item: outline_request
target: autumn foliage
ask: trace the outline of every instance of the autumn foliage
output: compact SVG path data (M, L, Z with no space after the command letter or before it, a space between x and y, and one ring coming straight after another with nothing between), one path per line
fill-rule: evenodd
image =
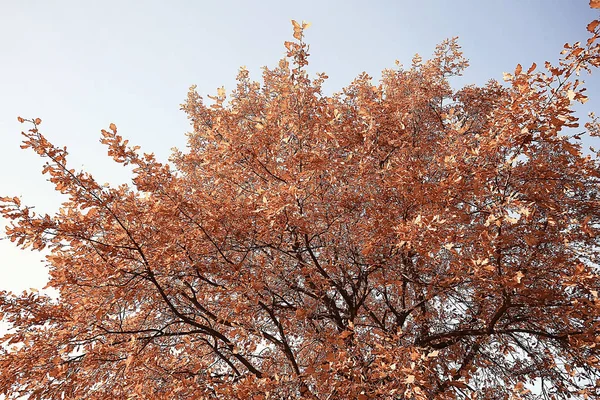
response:
M39 215L17 198L3 198L1 213L12 221L6 232L21 248L48 249L49 286L59 291L57 300L36 292L0 294L0 312L13 329L2 338L0 392L12 399L27 393L30 399L285 399L450 399L567 398L600 397L600 162L597 153L582 152L581 137L599 136L600 125L594 120L581 129L571 107L587 100L579 73L600 66L599 21L589 24L590 38L585 44L566 45L559 65L521 67L504 77L507 82L453 89L447 81L468 67L455 40L444 41L427 62L416 56L410 67L385 70L378 85L365 73L336 95L323 94L324 73L310 79L303 24L294 23L294 42L286 42L287 57L255 83L243 68L233 93L220 89L207 105L192 88L183 107L193 126L186 152L175 152L167 165L127 144L112 123L101 139L114 161L133 167L133 185L114 187L101 186L90 174L69 169L66 150L52 145L39 131L40 119L32 119L22 147L32 149L46 160L43 172L67 200L56 215Z

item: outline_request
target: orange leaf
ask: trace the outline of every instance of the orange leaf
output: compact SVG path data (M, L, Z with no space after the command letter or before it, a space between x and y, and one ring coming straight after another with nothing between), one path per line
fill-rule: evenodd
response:
M125 370L127 371L134 358L133 354L131 354L127 357L126 362L126 366Z
M520 271L518 271L514 279L516 282L520 284L522 279L525 275Z
M538 238L534 235L528 235L523 237L528 246L534 246L538 244L539 242Z
M41 124L42 120L40 118L36 118L34 121L35 124L37 125Z
M517 64L515 71L515 75L517 75L521 74L522 70L522 68L521 64Z
M117 129L116 125L113 123L112 122L109 126L109 129L113 131L115 134L117 130Z
M587 25L587 30L591 33L593 33L598 25L600 24L600 20L595 20L591 22ZM600 4L600 0L599 0L599 4Z
M353 332L349 330L346 330L340 334L340 338L343 339L345 339L353 334Z

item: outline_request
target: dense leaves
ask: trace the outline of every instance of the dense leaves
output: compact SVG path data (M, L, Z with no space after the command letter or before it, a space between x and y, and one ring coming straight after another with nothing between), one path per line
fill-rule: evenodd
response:
M192 88L183 107L193 125L186 151L175 153L169 166L127 144L112 123L101 139L114 161L133 166L133 185L109 187L98 184L90 174L69 169L66 150L52 145L39 131L40 119L32 119L23 144L48 160L43 171L67 200L56 215L38 215L17 198L3 198L2 214L13 221L7 235L21 247L48 248L49 286L59 291L58 300L33 292L18 295L2 292L0 310L12 329L2 340L0 392L12 399L27 393L30 399L202 398L279 399L285 398L340 399L567 398L597 398L600 394L600 276L598 271L600 215L598 154L582 154L580 137L599 134L597 120L580 130L571 106L587 100L578 73L600 66L599 21L589 24L590 40L566 46L559 65L518 67L500 82L454 90L447 81L468 67L455 40L444 41L427 62L416 56L410 68L387 69L376 86L365 73L332 97L322 92L323 74L311 80L306 71L308 56L303 34L307 24L294 23L294 42L286 42L287 56L275 69L265 69L261 83L251 81L247 70L240 70L237 88L228 96L222 88L208 105Z

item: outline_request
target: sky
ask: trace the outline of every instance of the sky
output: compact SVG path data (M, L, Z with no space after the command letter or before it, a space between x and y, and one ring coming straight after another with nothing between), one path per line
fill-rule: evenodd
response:
M124 137L147 153L154 152L159 160L167 161L173 147L185 149L185 133L191 130L185 115L179 108L192 84L201 95L214 94L220 85L231 91L239 66L247 66L252 78L259 79L262 66L275 66L285 53L283 42L292 38L291 19L312 22L304 40L310 44L310 72L327 72L330 77L324 88L329 93L337 92L364 70L378 80L381 70L395 67L395 59L408 66L415 52L428 59L438 42L457 35L471 66L453 85L483 84L491 78L502 80L502 72L512 72L519 62L526 68L533 62L556 61L564 43L587 40L586 24L598 17L598 10L590 10L587 0L512 0L326 1L180 1L68 1L0 0L0 196L19 196L24 204L36 206L36 211L55 213L63 200L40 173L44 161L31 152L19 149L23 127L17 121L17 116L42 119L41 131L53 144L68 147L70 167L91 172L98 181L116 184L130 182L130 172L107 157L105 147L99 143L100 130L115 122ZM7 240L0 240L0 290L19 291L44 287L47 277L42 253L19 250ZM584 106L579 106L578 115L585 121L587 112L600 109L600 76L600 71L585 78L591 100Z

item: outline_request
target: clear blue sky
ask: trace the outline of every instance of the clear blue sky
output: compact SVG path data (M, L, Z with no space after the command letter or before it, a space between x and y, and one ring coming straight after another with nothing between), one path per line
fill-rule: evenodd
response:
M456 85L481 84L491 78L501 80L503 71L513 71L518 62L527 67L533 62L555 61L564 43L587 39L585 25L598 16L598 11L589 9L588 0L513 0L326 1L118 1L0 0L0 195L22 196L22 201L46 213L56 210L61 200L40 172L43 161L31 153L19 149L21 127L16 116L43 118L42 131L55 144L69 146L71 167L88 169L101 182L128 182L127 171L106 158L106 149L98 143L99 131L114 122L124 136L147 152L155 152L160 160L167 160L172 147L185 147L184 133L190 129L185 116L179 109L190 85L197 84L201 95L213 93L222 85L231 90L238 67L246 65L254 78L260 78L260 66L273 66L284 54L283 42L291 38L290 19L311 21L313 25L305 34L311 46L311 71L327 73L330 77L325 90L338 91L363 70L378 79L381 69L393 67L395 59L408 65L415 52L427 58L439 41L457 35L471 66ZM19 290L44 286L46 278L40 254L20 251L6 241L0 241L0 289ZM579 116L599 107L600 81L599 73L586 79L591 97Z

